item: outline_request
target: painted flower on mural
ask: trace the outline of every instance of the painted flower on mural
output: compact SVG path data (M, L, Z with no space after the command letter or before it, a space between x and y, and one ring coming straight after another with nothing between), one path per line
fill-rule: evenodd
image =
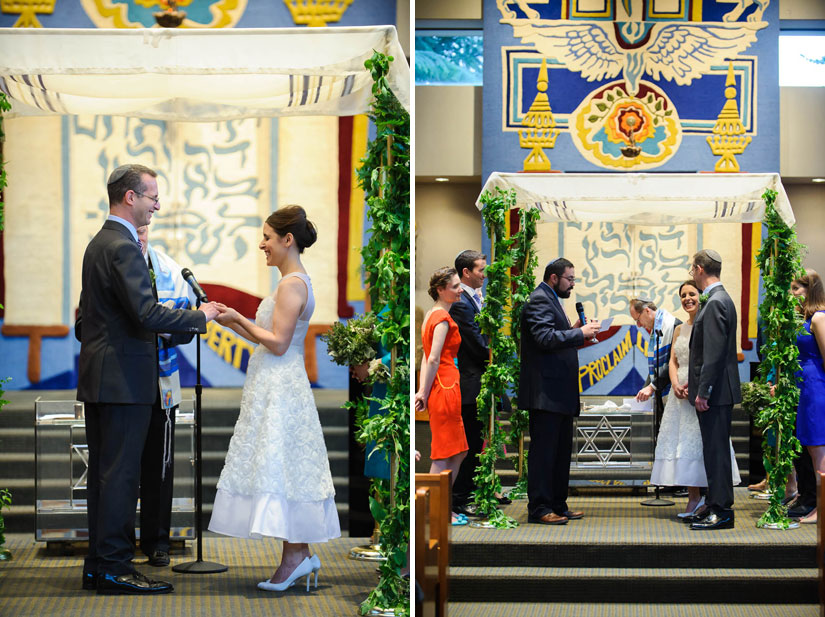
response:
M628 94L622 82L614 82L590 94L572 114L573 128L571 135L578 150L589 160L603 167L629 169L645 169L657 167L673 156L681 143L682 134L676 109L665 93L652 84L642 81L637 97Z
M655 132L653 119L643 106L635 101L624 101L614 106L612 111L608 116L604 124L607 135L611 142L634 144L653 136Z

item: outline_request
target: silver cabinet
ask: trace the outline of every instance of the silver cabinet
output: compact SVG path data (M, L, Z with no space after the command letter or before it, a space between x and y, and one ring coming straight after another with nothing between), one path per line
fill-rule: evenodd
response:
M84 406L81 402L68 400L60 401L48 400L38 397L35 402L35 448L36 452L35 477L35 537L37 541L54 542L88 541L86 509L86 487L88 464L88 450L86 442ZM174 489L172 511L171 540L194 539L195 508L194 491L194 400L183 400L176 414L175 439ZM136 535L139 539L139 504Z

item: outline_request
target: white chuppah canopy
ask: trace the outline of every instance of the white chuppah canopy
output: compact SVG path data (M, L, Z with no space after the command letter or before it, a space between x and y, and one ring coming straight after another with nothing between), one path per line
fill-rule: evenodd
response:
M540 210L544 221L599 223L621 223L637 225L668 225L717 222L734 223L755 223L764 220L765 206L762 196L766 188L777 191L775 208L785 223L792 227L795 219L779 175L775 173L753 174L686 173L682 174L624 173L505 173L493 172L485 183L482 193L496 187L506 190L514 189L518 208L536 207ZM476 203L479 210L482 206L479 198Z
M394 26L361 27L258 29L0 29L0 88L12 102L12 114L96 114L129 116L172 121L217 121L248 117L299 115L353 115L369 111L373 81L364 63L376 50L393 57L387 82L405 109L410 110L410 72Z

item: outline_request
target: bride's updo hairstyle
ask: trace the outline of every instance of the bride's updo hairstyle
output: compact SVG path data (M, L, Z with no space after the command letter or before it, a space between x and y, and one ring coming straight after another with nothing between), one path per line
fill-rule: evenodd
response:
M317 238L317 231L315 226L311 221L307 220L306 212L301 206L295 205L290 205L278 209L271 214L265 221L278 235L282 237L289 233L293 235L300 254L306 248L314 244Z

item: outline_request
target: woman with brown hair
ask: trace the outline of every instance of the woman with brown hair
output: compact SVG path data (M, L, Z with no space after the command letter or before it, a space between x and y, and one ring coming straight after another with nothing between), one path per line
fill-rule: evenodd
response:
M459 372L455 362L461 340L457 323L450 317L449 309L452 304L460 300L462 292L460 280L454 268L444 267L435 271L431 277L428 292L435 302L434 306L425 316L422 328L422 336L424 351L421 368L419 389L415 396L415 410L428 409L432 436L431 449L432 464L429 473L439 473L448 469L452 471L451 480L454 484L460 465L469 450L461 414L461 396L459 384ZM453 514L453 525L467 524L466 516Z
M263 238L259 246L266 258L266 265L279 269L281 276L274 294L263 299L252 323L235 310L220 304L218 322L258 345L249 360L240 411L219 481L209 529L227 535L246 538L273 537L284 541L281 563L269 579L258 583L258 588L269 591L284 591L304 577L309 592L310 575L314 573L316 588L320 561L316 555L310 555L308 544L327 541L341 535L325 441L303 359L304 340L315 305L310 279L300 260L301 252L316 241L316 230L301 206L288 206L276 210L263 225Z
M802 298L800 309L804 318L804 331L798 335L797 342L801 372L800 392L796 423L797 436L802 445L806 447L811 457L814 469L820 472L825 472L825 402L825 324L825 290L820 276L813 269L807 269L805 274L795 279L790 286L794 296ZM817 523L817 513L815 509L799 521L803 523ZM815 476L819 485L819 474Z

